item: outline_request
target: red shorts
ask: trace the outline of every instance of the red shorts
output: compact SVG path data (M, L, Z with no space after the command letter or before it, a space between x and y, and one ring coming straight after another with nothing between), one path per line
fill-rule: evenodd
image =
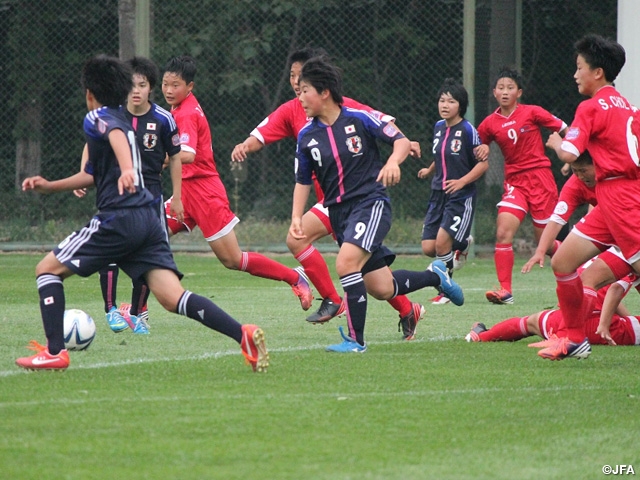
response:
M616 251L615 253L611 248L601 253L597 257L606 263L613 273L616 279L619 280L633 272L632 268L626 260L622 256L618 249L614 247Z
M616 245L631 265L640 259L640 182L636 180L631 180L623 178L605 180L597 183L596 190L598 205L575 226L576 229L582 237L604 245Z
M182 201L184 208L184 221L180 222L176 219L170 216L169 209L172 198L165 202L165 209L168 227L173 234L183 231L190 231L197 226L201 229L204 237L208 242L218 239L228 234L239 221L230 208L225 188L218 176L199 177L182 180Z
M637 345L640 341L640 323L637 318L632 316L624 317L614 314L611 322L610 331L611 336L617 345ZM553 334L561 336L565 327L563 321L561 310L546 310L541 313L538 322L540 331L544 338L548 338ZM596 333L600 318L600 311L590 315L585 324L585 330L588 339L591 344L601 344L605 345L608 343Z
M504 192L501 200L497 205L499 213L506 212L513 213L522 223L527 213L531 214L534 226L544 228L553 213L558 200L558 192L555 180L550 169L545 167L527 170L510 176L504 183Z
M328 208L324 207L322 203L317 203L312 206L310 210L321 222L325 227L329 233L333 235L333 232L330 221L329 216Z

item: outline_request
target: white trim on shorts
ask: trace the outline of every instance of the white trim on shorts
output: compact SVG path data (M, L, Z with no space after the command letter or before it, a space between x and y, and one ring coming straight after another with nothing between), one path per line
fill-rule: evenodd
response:
M626 317L630 320L635 337L634 340L634 344L636 345L640 345L640 322L637 317L633 316L628 316L630 317Z

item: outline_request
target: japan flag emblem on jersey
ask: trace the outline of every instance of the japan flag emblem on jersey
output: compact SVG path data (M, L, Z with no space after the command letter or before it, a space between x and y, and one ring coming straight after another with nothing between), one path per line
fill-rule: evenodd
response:
M360 137L358 136L352 136L354 137L350 137L346 140L346 144L348 148L348 149L351 153L356 154L360 153L360 152L362 148L362 142Z
M157 142L157 136L156 134L152 134L146 133L143 137L143 143L146 149L152 149L156 146Z

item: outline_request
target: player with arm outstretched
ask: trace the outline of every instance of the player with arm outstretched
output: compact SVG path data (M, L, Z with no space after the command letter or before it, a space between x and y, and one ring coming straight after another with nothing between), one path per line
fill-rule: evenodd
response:
M498 214L496 222L496 241L494 259L499 285L498 289L485 292L487 300L496 304L513 304L512 285L513 268L515 259L512 245L513 239L526 215L530 213L533 225L536 242L538 242L545 226L552 214L558 199L558 190L550 167L551 163L545 152L540 129L543 127L558 132L565 131L566 123L541 107L518 103L522 93L522 79L517 71L504 66L498 74L494 86L493 93L499 105L497 109L482 121L478 127L478 132L483 142L488 145L495 141L504 156L504 192L501 200L498 204ZM545 253L552 256L555 250L551 249Z
M432 271L413 272L401 270L392 273L388 267L396 256L381 244L391 225L391 205L385 188L399 183L401 174L399 166L409 154L410 143L393 123L382 122L366 112L342 106L341 71L325 57L315 57L304 64L300 79L300 101L308 117L313 119L299 132L296 159L296 185L294 189L290 234L296 238L305 238L305 231L302 219L311 188L314 172L324 195L323 205L328 208L332 228L340 247L336 262L336 269L343 287L349 332L346 336L340 327L343 343L328 346L327 351L346 353L367 351L364 336L368 293L379 299L387 299L429 286L440 288L455 304L462 305L464 298L461 289L449 276L443 263L436 260L432 265ZM392 144L393 150L385 165L381 161L376 139Z
M33 356L17 358L16 363L19 367L31 370L65 370L71 363L64 342L64 323L65 299L63 280L75 274L85 277L91 275L110 263L115 263L133 279L143 279L162 306L169 311L191 318L233 339L241 345L242 353L255 371L265 371L269 363L263 332L257 325L242 325L208 299L184 289L179 281L182 275L176 267L169 245L165 227L158 215L153 195L144 186L141 161L132 127L121 108L132 86L132 72L126 64L116 58L99 55L88 60L83 67L81 80L89 112L83 120L88 156L84 170L70 177L55 181L49 181L39 176L23 180L23 189L47 193L85 188L95 183L97 213L84 228L70 235L37 264L36 273L42 321L47 341L47 346L32 345L37 351Z
M315 241L333 233L327 210L322 204L323 194L314 178L314 189L317 201L302 217L306 234L305 238L299 239L288 233L286 241L288 248L303 267L306 274L314 285L322 298L322 303L317 311L306 318L309 323L324 323L343 312L344 306L331 278L326 262L313 245ZM290 73L290 84L296 97L282 104L261 122L242 143L236 145L231 155L232 161L244 161L249 153L257 152L265 146L287 138L297 139L299 132L309 119L303 109L298 98L300 91L298 83L302 67L309 58L326 53L321 49L307 48L294 51L288 58ZM414 337L409 332L415 332L415 326L424 313L423 305L413 303L403 294L389 300L390 305L398 312L405 339ZM343 97L344 106L365 110L382 121L395 121L394 117L375 110L348 97ZM412 142L412 155L420 156L420 145L416 142Z

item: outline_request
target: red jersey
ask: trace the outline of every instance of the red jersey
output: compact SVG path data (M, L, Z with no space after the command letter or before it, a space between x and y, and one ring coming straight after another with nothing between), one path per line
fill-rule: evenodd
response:
M589 187L576 176L572 175L567 181L560 192L559 199L550 220L558 224L565 225L571 216L578 207L584 204L588 204L593 206L597 205L595 187Z
M617 177L623 177L631 179L638 178L638 165L640 161L640 116L637 108L633 106L610 84L599 89L592 98L583 101L578 107L573 121L562 143L562 149L577 156L587 149L593 159L597 181Z
M250 135L256 137L259 141L265 145L287 138L293 138L297 140L298 134L303 127L311 120L306 114L298 98L294 98L281 105L273 112L269 115L252 131ZM379 120L386 122L394 121L395 118L373 109L352 99L347 97L343 97L343 106L358 109L366 111ZM324 194L319 186L314 173L313 177L314 189L318 202L322 202L324 198Z
M297 139L298 134L304 125L311 119L307 117L298 98L294 98L281 105L273 112L269 115L251 132L251 136L255 137L265 145L287 138ZM343 97L344 106L358 109L366 111L381 121L388 122L395 120L394 117L384 114L354 100L347 97Z
M477 129L483 143L489 145L493 140L497 143L504 157L505 180L508 180L511 175L525 170L542 167L550 167L551 163L545 152L540 127L544 127L554 131L559 131L567 127L564 122L541 107L533 105L517 104L515 110L507 117L501 114L499 108L483 120Z
M178 127L180 134L181 149L195 154L194 163L182 165L182 179L211 176L219 176L216 166L213 153L211 135L209 125L204 113L194 94L190 93L177 107L173 107L171 111Z

